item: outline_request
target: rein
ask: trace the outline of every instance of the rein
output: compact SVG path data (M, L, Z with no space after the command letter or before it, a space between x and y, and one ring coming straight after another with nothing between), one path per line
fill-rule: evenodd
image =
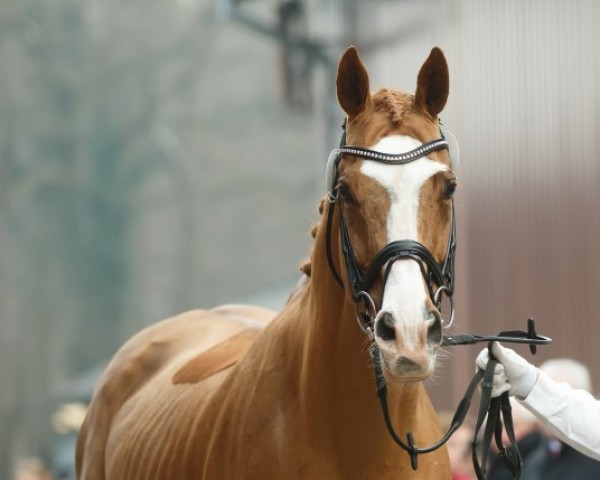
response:
M332 150L327 163L327 195L329 203L326 236L327 259L332 274L339 285L344 288L342 279L336 268L331 251L331 238L333 218L336 203L340 203L339 223L341 245L356 316L360 328L369 335L373 335L373 324L378 311L368 291L384 267L383 279L384 289L393 263L401 259L412 259L418 263L428 288L430 297L434 305L440 310L442 293L449 297L451 309L450 321L443 327L448 328L454 320L454 308L452 298L454 291L454 271L456 244L456 228L453 201L451 226L446 256L441 265L425 246L415 240L400 240L389 243L374 257L366 272L361 271L354 255L344 213L344 200L337 190L338 175L338 164L345 155L392 165L406 164L441 149L453 150L440 128L441 138L426 143L408 152L397 154L388 154L346 144L345 122L339 149ZM389 413L387 398L387 386L383 372L380 350L375 343L371 348L378 397L387 429L394 442L409 454L413 470L418 469L418 455L431 452L443 446L464 421L471 405L471 401L478 384L482 383L479 409L472 446L472 460L478 480L485 480L486 466L493 438L498 449L498 454L516 480L521 479L522 461L515 437L509 398L507 391L497 398L491 397L495 367L498 363L492 352L491 345L493 341L528 344L532 353L536 354L536 346L550 344L553 340L536 334L534 320L529 318L527 331L504 331L495 336L468 334L443 337L442 346L469 345L487 341L490 360L485 371L477 370L456 410L448 430L439 441L428 447L420 448L416 446L412 432L406 433L406 441L402 440L393 427ZM504 428L510 443L508 448L502 444L502 432ZM481 452L478 456L479 433L485 422L485 427L481 441Z
M428 447L422 448L417 447L411 432L406 433L406 443L396 433L390 419L387 398L387 387L381 364L379 348L374 345L371 350L377 385L377 392L387 429L395 443L409 454L413 470L418 469L418 455L431 452L443 446L457 429L462 425L470 408L472 399L477 386L481 382L481 392L479 409L472 444L472 460L478 480L485 480L486 466L493 438L498 449L498 455L516 480L520 479L522 468L522 460L517 444L514 432L510 402L507 391L497 398L491 397L495 367L498 363L492 353L491 346L493 341L528 344L532 353L535 354L537 345L546 345L552 343L552 339L536 334L534 320L529 318L527 331L504 331L494 336L485 336L465 334L443 338L442 346L468 345L483 342L489 342L488 347L490 358L485 371L477 370L455 412L448 430L439 441ZM504 427L510 444L507 448L502 442L502 431ZM480 431L485 421L487 423L480 442ZM478 455L478 446L481 442L481 456Z

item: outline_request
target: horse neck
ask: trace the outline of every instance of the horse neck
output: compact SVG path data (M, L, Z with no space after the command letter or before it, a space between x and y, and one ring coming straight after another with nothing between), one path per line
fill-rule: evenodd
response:
M372 340L359 327L355 318L355 307L349 296L336 282L328 264L326 252L326 234L327 212L325 212L314 245L312 255L312 270L309 284L298 301L298 305L302 305L297 333L301 338L303 350L299 389L308 422L313 422L320 432L337 432L342 438L335 439L341 449L345 441L353 443L351 451L356 451L356 442L365 442L363 448L376 450L381 455L387 448L381 449L381 443L389 447L393 445L383 424L382 414L375 390L375 376L369 350ZM421 386L390 389L391 415L397 423L410 412L416 409L409 404L415 403L423 391ZM333 219L331 234L331 251L338 273L343 277L346 268L337 261L340 257L338 218L337 213Z
M354 317L354 306L343 288L336 282L327 260L327 212L324 212L312 252L312 269L310 282L306 294L305 304L308 306L303 323L304 349L304 367L307 375L303 382L309 383L320 380L337 383L342 387L351 384L364 375L357 375L356 366L365 374L369 373L365 367L369 364L368 346L370 341L358 326ZM331 253L338 274L343 277L345 269L337 261L340 257L338 217L335 210L332 224L330 241ZM326 208L332 208L329 203Z

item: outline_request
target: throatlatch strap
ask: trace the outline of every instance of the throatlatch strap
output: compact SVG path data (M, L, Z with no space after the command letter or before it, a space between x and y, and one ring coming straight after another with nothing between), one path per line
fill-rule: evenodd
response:
M343 289L344 288L342 280L335 266L332 255L331 248L331 238L333 218L334 211L336 202L329 202L328 205L326 233L326 252L328 264L331 271L337 284Z

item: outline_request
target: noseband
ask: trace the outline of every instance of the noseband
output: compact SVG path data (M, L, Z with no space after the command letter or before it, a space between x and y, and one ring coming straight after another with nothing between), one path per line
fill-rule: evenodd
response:
M345 125L339 148L333 150L330 154L327 167L327 195L329 203L327 226L327 257L330 269L337 283L343 288L343 283L334 263L331 248L331 233L333 214L337 202L339 202L339 218L341 245L346 267L352 298L356 306L356 318L364 332L373 331L373 323L377 313L375 303L368 292L384 267L383 282L384 289L393 264L398 260L409 259L417 261L428 289L433 304L440 311L443 293L450 299L451 310L450 319L445 328L452 324L454 317L452 298L454 291L454 262L456 246L456 233L454 207L452 202L452 218L447 250L443 263L439 264L427 247L415 240L400 240L389 243L375 256L366 272L361 271L357 263L351 243L344 212L344 199L338 194L337 185L339 177L338 165L342 158L346 155L390 165L403 165L427 156L429 153L445 149L450 151L450 146L443 132L440 128L441 138L426 143L408 152L396 154L388 154L360 147L346 145Z

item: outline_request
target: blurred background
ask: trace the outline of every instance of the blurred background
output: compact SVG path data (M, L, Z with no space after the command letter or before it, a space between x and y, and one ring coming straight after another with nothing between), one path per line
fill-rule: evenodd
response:
M600 60L600 3L593 0L258 0L52 0L4 0L0 14L0 478L12 478L16 466L45 462L55 478L71 478L73 441L85 405L105 364L122 342L144 326L187 309L244 301L279 309L299 276L298 265L311 249L310 227L318 218L317 205L324 191L324 170L328 152L338 144L343 114L336 104L334 86L337 62L346 45L355 44L370 73L372 90L384 85L414 92L417 72L433 45L444 49L450 66L451 95L441 120L459 139L461 151L457 200L458 238L457 318L453 332L495 333L507 329L524 329L528 315L536 318L538 331L555 339L554 346L541 348L534 362L566 355L589 365L596 385L600 385L597 304L600 294L600 159ZM478 347L455 348L428 386L436 407L454 408L471 378Z

